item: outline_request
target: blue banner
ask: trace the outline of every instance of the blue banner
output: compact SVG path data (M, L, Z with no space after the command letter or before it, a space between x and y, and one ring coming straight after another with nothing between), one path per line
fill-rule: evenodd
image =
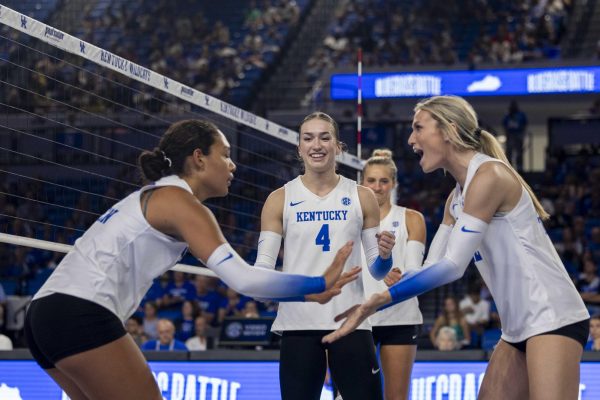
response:
M496 96L564 93L600 93L600 67L574 67L534 69L513 69L462 71L447 71L372 73L362 74L362 99L400 98L405 97L427 97L437 95L481 96ZM334 100L357 99L357 74L333 74L330 80L330 97Z
M149 362L165 400L280 400L278 373L278 363L254 361L250 362L161 362ZM455 400L476 399L477 394L487 363L483 362L416 362L413 371L410 399L415 400ZM11 400L64 400L68 399L46 373L32 361L1 360L0 365L0 399ZM600 362L582 362L581 367L580 400L591 400L600 399ZM322 399L332 399L331 392L324 389Z

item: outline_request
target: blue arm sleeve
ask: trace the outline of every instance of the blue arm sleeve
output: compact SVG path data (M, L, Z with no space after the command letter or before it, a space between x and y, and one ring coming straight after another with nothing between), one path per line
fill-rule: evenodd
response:
M384 278L392 267L393 261L391 253L389 259L382 259L379 254L377 239L376 235L378 232L378 227L363 230L361 234L361 239L365 256L370 274L377 280L380 280Z
M391 269L393 264L393 260L391 256L387 259L383 259L378 255L374 262L369 266L369 270L374 279L379 280L383 279Z
M405 274L400 281L395 284L388 289L393 301L381 307L380 306L379 311L421 294L435 288L451 282L460 278L464 273L468 264L461 268L453 262L446 258L442 258L441 260L431 265L420 270L412 270Z
M266 299L274 299L303 296L309 294L323 292L326 288L325 278L321 276L312 277L295 274L291 274L260 268L253 268L242 259L229 244L225 243L217 248L208 259L206 264L212 270L230 287L240 293L250 297Z

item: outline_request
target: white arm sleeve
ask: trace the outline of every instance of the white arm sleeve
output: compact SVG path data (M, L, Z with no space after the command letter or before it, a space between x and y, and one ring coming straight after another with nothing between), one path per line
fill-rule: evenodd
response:
M361 241L363 246L364 252L368 266L372 266L379 254L378 244L376 235L380 232L378 227L374 227L372 228L364 229L361 234Z
M440 260L445 254L449 236L452 230L452 226L443 224L441 224L438 229L434 237L430 246L424 266L430 265Z
M260 268L254 268L245 262L227 242L215 249L205 264L212 270L230 287L234 290L249 297L272 299L302 296L309 294L323 292L326 288L325 280L322 276L314 277L286 273Z
M444 257L448 259L463 269L462 273L466 269L482 241L488 227L487 223L477 218L463 212L448 236L446 251Z
M425 246L421 241L411 240L407 242L404 266L405 270L418 269L421 267L423 261Z
M261 231L259 237L256 261L254 265L262 268L275 269L278 256L281 245L282 235L271 231Z
M483 240L488 224L479 219L463 213L452 230L448 239L447 250L443 258L430 265L418 270L411 271L403 275L402 279L389 289L393 301L383 306L379 310L384 309L407 299L421 294L435 288L451 282L462 277L471 259Z

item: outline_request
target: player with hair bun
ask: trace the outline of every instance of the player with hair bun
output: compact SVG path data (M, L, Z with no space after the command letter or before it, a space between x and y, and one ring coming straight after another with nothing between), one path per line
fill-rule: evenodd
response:
M391 270L383 281L377 281L368 274L362 274L365 293L367 298L374 294L386 289L398 281L402 275L412 270L417 270L422 266L426 237L426 228L423 216L419 211L392 204L392 198L397 186L397 168L392 158L392 152L387 149L375 149L363 168L362 184L372 190L375 194L379 205L380 219L380 229L392 232L395 236L395 245L392 252L394 264ZM384 376L384 400L403 400L408 398L412 367L416 356L417 340L423 320L419 307L417 298L412 298L373 315L369 319L373 329L374 344L380 347L380 356L382 369Z
M134 312L155 278L174 266L187 249L212 270L236 291L251 296L274 299L318 293L322 302L326 302L337 293L347 280L338 279L352 250L352 242L332 246L332 251L339 250L329 266L314 277L288 274L250 267L226 241L212 212L202 202L209 198L226 196L236 167L230 157L230 146L224 134L214 124L201 120L184 120L171 125L161 139L157 148L142 153L138 161L143 176L149 184L124 198L103 215L76 241L74 246L34 297L26 315L25 334L31 353L40 366L59 384L72 400L98 399L127 400L135 399L162 400L162 395L143 355L131 336L126 334L123 324ZM330 290L336 283L336 291Z

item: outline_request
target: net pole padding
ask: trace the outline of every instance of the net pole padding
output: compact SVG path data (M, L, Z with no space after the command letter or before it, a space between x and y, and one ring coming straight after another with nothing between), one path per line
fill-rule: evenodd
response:
M357 157L360 159L362 156L362 120L363 116L362 93L362 61L363 59L362 48L359 47L357 57L357 133L356 137L357 143ZM359 168L357 171L357 181L360 182L361 180L361 172L362 172Z
M9 244L40 249L63 253L68 253L74 246L58 243L25 237L3 233L0 233L0 243L4 243ZM170 270L181 272L212 277L218 277L213 271L207 268L183 264L177 264Z
M299 133L268 120L257 115L183 84L92 44L84 41L5 6L0 4L0 23L27 34L48 44L112 70L131 79L141 82L149 86L236 122L253 128L261 132L294 145L299 145ZM337 161L352 168L362 169L362 162L359 157L344 152L337 157Z

